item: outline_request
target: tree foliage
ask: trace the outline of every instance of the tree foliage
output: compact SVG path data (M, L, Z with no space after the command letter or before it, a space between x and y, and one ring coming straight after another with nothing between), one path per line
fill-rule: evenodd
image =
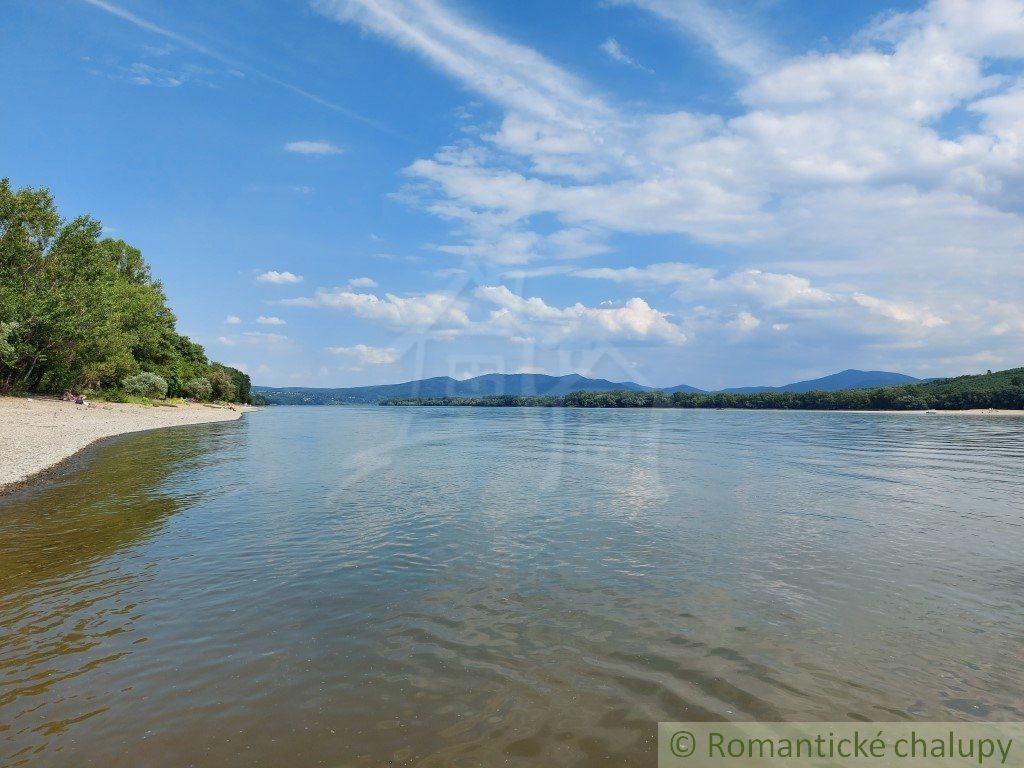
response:
M186 382L218 375L232 385L220 389L221 399L245 401L249 394L249 379L243 372L209 362L202 347L176 331L176 320L160 282L154 279L140 251L122 240L102 237L102 224L86 215L65 222L59 215L51 193L44 188L14 190L7 179L0 181L0 392L37 391L100 390L120 387L122 381L146 371L166 380L169 395L187 395Z
M185 382L185 391L187 395L197 400L203 401L211 399L213 391L212 383L206 377L198 377Z

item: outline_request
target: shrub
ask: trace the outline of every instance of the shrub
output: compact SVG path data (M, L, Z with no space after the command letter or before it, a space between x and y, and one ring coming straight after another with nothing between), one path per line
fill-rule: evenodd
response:
M204 401L211 399L213 391L213 386L209 379L203 377L199 377L187 381L184 386L184 390L188 395L197 400Z
M149 372L142 373L124 378L121 383L126 394L143 397L162 398L166 397L168 389L167 381L156 374Z

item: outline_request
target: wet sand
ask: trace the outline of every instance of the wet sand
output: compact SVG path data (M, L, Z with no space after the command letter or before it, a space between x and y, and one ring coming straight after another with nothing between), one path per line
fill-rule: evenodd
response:
M25 485L97 440L117 435L167 427L236 420L251 407L241 405L227 406L196 404L172 406L149 406L100 402L80 405L49 398L24 398L0 397L0 493Z

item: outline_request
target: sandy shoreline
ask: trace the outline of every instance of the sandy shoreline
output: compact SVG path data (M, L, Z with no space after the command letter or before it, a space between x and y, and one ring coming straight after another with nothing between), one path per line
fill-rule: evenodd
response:
M932 411L926 412L930 415L958 415L981 416L1024 416L1024 410L990 409L971 409L967 410L953 410Z
M236 420L252 407L236 405L232 407L195 404L173 407L107 403L93 403L83 406L43 397L27 398L0 397L0 493L21 487L98 440L117 435L166 427Z

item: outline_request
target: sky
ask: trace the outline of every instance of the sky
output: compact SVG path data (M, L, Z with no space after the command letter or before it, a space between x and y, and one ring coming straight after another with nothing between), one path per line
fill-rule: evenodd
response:
M855 367L940 377L1024 365L1024 0L934 0L927 2L732 0L265 0L8 0L0 33L0 173L17 186L49 187L65 217L91 213L109 234L140 247L162 281L183 332L204 345L210 357L245 369L259 385L347 386L495 372L577 373L656 386L776 385Z

